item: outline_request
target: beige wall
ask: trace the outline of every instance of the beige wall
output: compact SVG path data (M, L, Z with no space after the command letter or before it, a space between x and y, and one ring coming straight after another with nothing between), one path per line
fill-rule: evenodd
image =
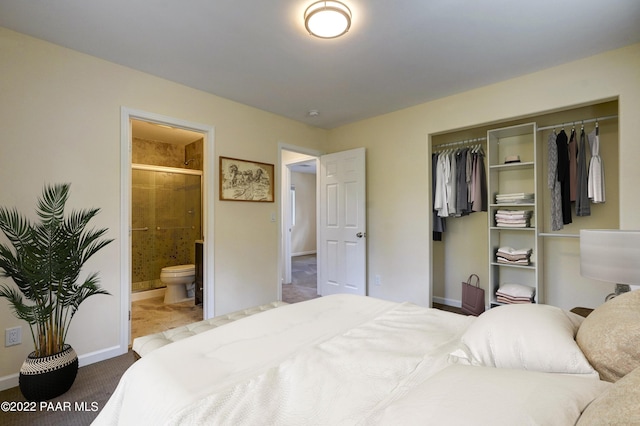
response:
M335 129L330 132L330 151L338 151L358 147L367 147L368 278L381 275L381 286L369 285L369 295L400 301L407 300L424 305L430 304L431 273L430 176L429 137L437 134L551 112L611 99L619 98L619 169L606 172L619 174L620 212L620 228L640 229L640 200L637 189L640 173L637 164L640 158L640 119L640 43L578 61L423 104ZM577 277L572 292L555 291L556 299L549 302L565 308L581 304L598 305L613 288L612 284L600 284ZM600 286L594 297L588 300L581 299L580 290L582 284ZM479 265L486 259L486 249L482 248ZM442 262L442 253L436 253L433 262Z
M316 252L316 175L309 173L303 173L291 172L291 183L295 186L296 192L296 221L291 233L291 251L292 255L301 254L308 254L312 252Z
M90 298L81 306L72 323L68 338L82 359L118 346L121 316L120 213L120 122L121 106L215 127L215 157L207 160L216 162L219 155L278 164L278 142L319 149L326 140L327 132L259 110L0 28L0 94L0 206L14 206L24 212L32 212L44 183L72 182L69 208L101 207L102 211L92 225L109 228L108 236L117 240L97 254L87 265L86 272L99 271L103 286L113 295ZM214 199L215 223L210 235L215 235L215 311L219 314L275 300L277 296L277 270L278 224L270 221L271 214L278 212L278 203L254 203L220 202L215 188ZM23 325L23 344L7 348L0 346L0 386L10 382L17 383L16 374L25 357L32 349L27 325L13 317L5 300L0 302L0 329Z

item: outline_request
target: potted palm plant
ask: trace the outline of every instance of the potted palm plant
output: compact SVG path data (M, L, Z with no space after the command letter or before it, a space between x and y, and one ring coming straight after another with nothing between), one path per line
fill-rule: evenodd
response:
M39 222L33 223L15 209L0 208L0 228L10 244L0 243L0 276L11 278L15 285L0 284L0 297L7 299L16 317L28 322L35 350L29 354L20 371L20 389L27 400L38 401L50 399L65 393L72 385L77 373L78 361L76 353L66 340L70 323L80 304L90 296L109 293L100 287L97 273L91 273L80 283L81 268L89 258L113 240L102 238L108 229L86 229L88 222L99 212L98 208L75 210L65 218L65 205L69 195L70 184L45 185L36 210Z

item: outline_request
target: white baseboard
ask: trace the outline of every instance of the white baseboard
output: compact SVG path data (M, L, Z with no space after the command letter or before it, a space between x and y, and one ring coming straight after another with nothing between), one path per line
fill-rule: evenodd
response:
M81 367L112 358L123 354L127 352L128 348L122 348L119 346L113 346L115 347L108 348L90 353L82 355L78 357L79 367ZM19 386L19 373L15 373L0 378L0 391L10 389Z
M82 355L78 357L79 363L79 367L81 367L122 355L128 351L128 347L123 348L120 346L114 346L109 348Z
M16 387L19 385L19 375L20 374L17 373L6 376L0 378L0 391L2 391Z
M461 301L452 299L444 298L435 296L432 298L433 302L434 302L448 306L450 306L460 308L462 305Z
M315 250L311 250L313 251L308 251L292 253L291 255L292 257L308 255L315 254L318 252Z

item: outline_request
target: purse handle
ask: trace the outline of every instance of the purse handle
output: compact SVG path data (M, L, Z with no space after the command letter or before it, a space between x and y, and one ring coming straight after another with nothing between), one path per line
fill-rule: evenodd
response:
M475 286L478 287L479 287L479 280L480 282L478 275L474 274L471 274L468 279L467 282L468 285L473 285L472 282L472 278L475 277L476 279Z

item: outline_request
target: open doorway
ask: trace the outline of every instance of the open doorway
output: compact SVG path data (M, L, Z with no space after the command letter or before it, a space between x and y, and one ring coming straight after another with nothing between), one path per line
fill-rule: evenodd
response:
M121 237L121 293L122 321L120 349L126 351L132 341L132 301L147 298L137 295L132 285L146 286L145 291L163 293L159 300L164 304L164 295L170 286L163 286L159 274L163 266L196 266L195 252L201 252L202 273L195 273L202 283L201 303L196 312L183 321L189 322L214 317L213 228L213 211L210 194L214 186L213 127L146 112L122 108L121 115L121 190L122 194ZM161 251L172 252L166 257L179 263L163 265L154 263L162 257L157 253L139 256L139 249L149 241L137 245L134 252L133 239L143 235L159 247ZM186 298L195 306L195 288L184 286ZM143 200L134 206L133 197L137 190L143 193ZM147 215L137 215L135 223L133 210L138 208L148 209ZM134 138L138 139L145 148L138 152L134 152ZM165 319L147 321L165 327L170 322ZM149 274L141 269L148 266L153 272ZM179 300L171 297L167 304ZM195 250L198 241L202 250ZM166 306L161 306L159 311L166 311ZM146 334L164 330L151 330ZM171 322L170 327L179 325ZM168 211L175 208L175 212Z
M131 331L132 339L150 334L161 332L201 320L203 316L201 284L196 287L196 263L200 268L201 260L195 255L201 252L195 247L204 240L202 229L202 197L204 134L140 120L131 120L132 127L131 166Z
M367 295L366 268L366 154L364 147L322 155L280 146L281 206L280 236L281 234L279 296L283 301L283 288L291 282L291 234L292 212L291 168L294 164L314 161L316 168L316 227L317 283L316 294L323 295L342 293Z
M282 194L282 213L281 218L282 240L282 259L281 300L290 303L295 303L319 297L317 266L317 213L318 209L317 186L317 172L318 156L287 150L281 150L282 180L283 187Z

